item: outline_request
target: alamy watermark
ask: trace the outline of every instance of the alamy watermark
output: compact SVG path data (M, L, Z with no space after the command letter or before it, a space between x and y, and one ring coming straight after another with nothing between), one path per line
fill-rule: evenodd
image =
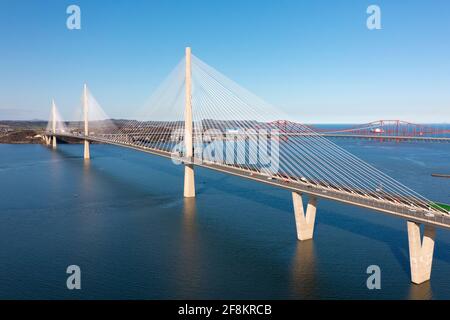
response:
M230 129L222 130L214 128L203 130L200 128L195 128L193 138L193 157L190 159L186 157L184 138L185 133L184 129L174 130L171 135L171 141L175 143L172 149L171 157L174 164L179 164L192 162L194 164L209 164L233 166L240 168L245 168L267 173L274 175L278 172L280 165L280 135L278 129Z
M368 274L370 274L366 282L366 285L369 290L373 290L375 289L380 290L381 288L381 270L379 266L377 265L371 265L367 267L366 272Z
M381 10L379 6L377 5L371 5L367 7L366 13L370 15L369 16L366 21L366 25L369 30L379 30L382 28L381 23Z
M66 285L69 290L75 290L73 289L80 290L81 288L81 270L79 266L75 265L71 265L67 267L66 272L66 273L71 275L67 278Z
M69 15L66 21L66 25L69 30L80 30L81 28L81 10L79 6L77 5L69 5L66 10L66 13L69 14Z

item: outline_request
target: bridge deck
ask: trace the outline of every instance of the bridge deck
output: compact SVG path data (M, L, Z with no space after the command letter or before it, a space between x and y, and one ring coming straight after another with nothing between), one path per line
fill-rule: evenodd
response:
M403 218L408 220L444 228L450 229L450 216L434 212L430 216L430 210L416 206L407 205L400 200L397 202L378 199L355 193L332 189L306 182L300 182L294 181L277 176L269 176L253 170L248 170L231 166L226 164L221 164L204 161L197 159L191 159L177 158L185 163L193 163L197 166L241 177L292 191L314 196L322 198L373 210ZM134 145L130 143L120 142L116 142L97 137L56 133L57 134L47 134L48 136L65 137L94 142L109 144L127 148L151 154L173 159L174 155L170 152Z

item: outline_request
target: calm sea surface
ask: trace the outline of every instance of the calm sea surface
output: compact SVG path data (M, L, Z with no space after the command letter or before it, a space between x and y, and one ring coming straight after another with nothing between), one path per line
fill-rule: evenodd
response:
M99 298L150 299L166 298L197 299L257 298L290 299L321 298L370 299L450 299L450 231L438 229L431 283L418 286L410 284L406 221L370 211L327 201L319 202L314 241L302 243L297 241L290 192L203 169L196 169L197 199L188 201L182 198L183 170L166 159L107 145L92 145L90 163L82 160L82 145L60 145L56 151L37 145L0 145L0 298L62 299L71 298L95 299ZM431 178L431 173L450 173L450 143L405 143L345 140L336 139L337 143L422 194L434 200L450 203L450 179ZM66 287L66 267L73 264L81 267L82 291L69 291ZM366 268L373 264L381 266L381 290L368 290L366 286Z

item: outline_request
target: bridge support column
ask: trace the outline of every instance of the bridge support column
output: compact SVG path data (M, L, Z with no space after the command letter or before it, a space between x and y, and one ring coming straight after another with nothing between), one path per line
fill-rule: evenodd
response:
M416 284L420 284L430 280L434 248L435 228L427 225L424 226L423 238L422 240L420 229L420 224L415 222L407 221L407 225L409 246L410 263L411 273L411 281Z
M192 112L191 89L191 50L188 46L186 49L186 56L185 91L185 132L184 136L185 150L185 157L192 161L193 157L193 127ZM190 198L191 197L195 197L195 183L194 168L193 163L188 163L190 164L185 164L184 185L184 197Z
M195 197L195 182L194 169L192 164L186 164L185 166L184 187L184 197L188 198Z
M309 201L307 205L306 214L305 213L303 204L302 193L292 192L294 210L296 226L297 233L297 237L299 241L309 240L313 238L314 229L316 213L317 203L317 198L313 196L310 196Z
M87 86L88 85L84 84L83 98L84 124L84 133L86 137L89 135L88 118L88 103ZM88 140L84 140L84 159L90 159L90 147L89 142Z
M52 100L52 133L55 134L56 132L56 106L54 100ZM56 149L57 144L56 142L56 138L54 134L52 137L52 145L53 149Z
M84 159L90 159L90 145L88 140L84 140Z

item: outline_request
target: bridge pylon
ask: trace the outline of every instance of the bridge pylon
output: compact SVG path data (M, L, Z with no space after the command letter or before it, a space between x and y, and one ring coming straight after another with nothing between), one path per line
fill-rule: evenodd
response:
M83 97L83 104L84 124L84 135L87 137L89 135L88 116L88 99L87 86L88 85L84 84ZM84 140L84 159L90 159L90 149L89 142L88 140Z
M185 163L184 186L184 197L189 198L195 197L195 181L193 159L193 127L192 112L191 73L191 48L187 46L186 51L186 55L185 92L185 130L184 134L185 152L185 158L189 160L189 162Z
M56 138L55 133L56 135L56 105L53 99L52 101L52 134L53 132L52 141L52 145L53 149L56 149L57 145Z
M411 281L416 284L420 284L430 280L431 274L435 237L435 228L428 225L424 225L423 238L421 237L420 224L412 221L407 221L410 262L411 274Z
M292 192L294 211L296 225L297 235L298 240L302 241L309 240L313 238L317 205L317 198L310 195L305 214L302 196L302 194L297 192Z

